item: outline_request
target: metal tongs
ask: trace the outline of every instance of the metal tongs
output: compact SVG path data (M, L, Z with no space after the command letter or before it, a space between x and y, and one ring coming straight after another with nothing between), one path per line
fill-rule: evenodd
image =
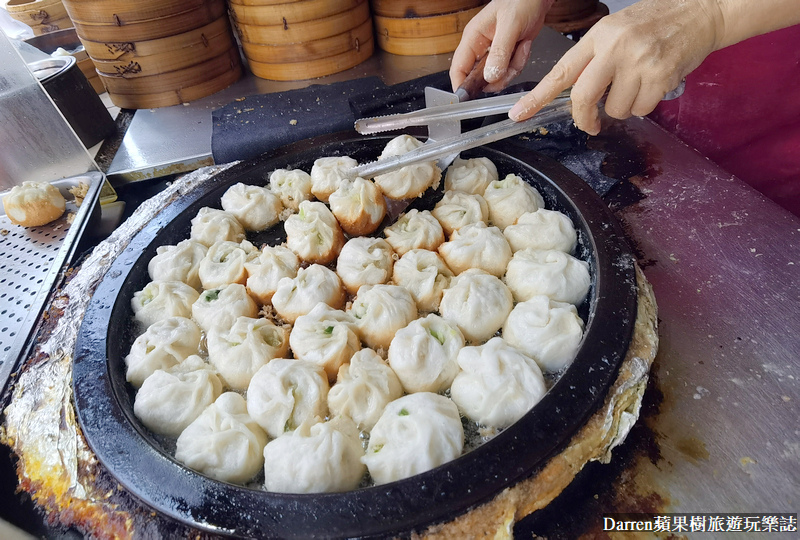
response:
M429 141L418 148L400 156L391 157L360 165L348 171L349 175L369 178L396 170L408 165L431 161L437 161L441 170L445 169L460 152L516 135L533 131L548 124L568 118L571 113L571 105L568 92L564 92L555 99L532 118L519 122L508 119L457 135L433 141ZM456 103L428 107L417 111L380 117L360 119L355 124L355 129L362 134L371 134L394 130L398 130L413 126L434 125L438 122L457 122L461 120L506 113L526 92Z
M534 130L571 117L570 89L565 90L530 119L518 122L508 119L460 134L460 120L506 113L526 92L462 102L458 102L458 96L434 89L426 88L426 105L442 95L455 97L449 104L429 106L417 111L380 117L361 119L355 122L355 130L362 134L371 134L423 125L429 126L429 139L425 144L403 155L386 158L360 165L347 171L348 176L370 178L400 169L405 166L435 160L442 171L463 151ZM666 94L663 100L675 99L682 94L685 86L685 79L677 88ZM434 129L442 133L441 124L449 124L450 129L445 131L453 135L442 138L434 138ZM604 94L601 104L606 100ZM456 131L452 131L454 124Z

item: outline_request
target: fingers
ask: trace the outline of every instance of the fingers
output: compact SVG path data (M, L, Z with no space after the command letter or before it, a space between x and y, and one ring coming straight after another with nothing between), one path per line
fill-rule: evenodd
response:
M498 11L496 26L491 47L484 70L484 78L489 84L499 82L506 74L517 44L522 29L518 25L518 21L515 20L515 12L508 10Z
M628 71L615 74L613 80L608 96L605 103L605 110L608 115L614 118L621 119L628 119L632 114L632 107L640 92L640 78L633 72Z
M449 72L452 87L454 91L462 84L472 69L477 59L483 55L491 42L487 38L480 37L473 41L468 42L463 39L454 53Z
M470 21L465 28L458 46L454 52L449 73L453 92L461 85L474 66L476 61L487 51L492 43L492 39L494 32L494 14L489 11L491 6L487 6Z
M599 113L597 104L602 97L608 85L612 82L613 72L611 66L593 59L587 65L574 84L570 94L572 105L572 115L576 126L583 131L595 136L600 130L600 124Z
M488 84L484 90L487 92L497 92L505 88L525 67L531 52L532 40L525 40L518 43L505 74L499 80L492 84Z
M562 91L574 84L592 58L592 52L590 47L581 46L581 41L565 54L553 68L539 83L534 89L516 103L509 112L509 117L516 121L524 120L530 118L544 106L551 101Z

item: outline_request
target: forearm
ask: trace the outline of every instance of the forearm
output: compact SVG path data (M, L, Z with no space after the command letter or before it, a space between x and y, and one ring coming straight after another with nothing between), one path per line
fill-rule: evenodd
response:
M715 19L716 29L715 50L729 46L754 36L766 33L800 23L800 0L699 0L704 4L705 8Z

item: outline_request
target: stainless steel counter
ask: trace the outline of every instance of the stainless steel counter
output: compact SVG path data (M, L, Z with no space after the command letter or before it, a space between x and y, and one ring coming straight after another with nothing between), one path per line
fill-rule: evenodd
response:
M619 486L618 511L630 511L623 501L653 495L662 501L662 512L797 512L800 505L800 305L800 220L646 119L626 120L625 129L648 156L647 170L633 181L645 198L617 212L639 252L658 302L660 345L653 371L660 400L659 409L646 419L658 448L659 459L642 456L628 475L629 485Z

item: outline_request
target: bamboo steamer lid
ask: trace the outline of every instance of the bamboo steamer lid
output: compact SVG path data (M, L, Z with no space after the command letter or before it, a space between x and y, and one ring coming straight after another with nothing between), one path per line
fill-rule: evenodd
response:
M65 7L61 0L11 0L4 6L11 17L29 26L36 35L40 35L58 30L73 27L72 22L69 18Z
M400 18L407 18L431 16L438 15L471 9L486 4L487 0L370 0L372 13L378 16Z
M74 25L81 39L98 42L132 42L156 39L183 33L206 25L222 17L226 12L225 0L205 0L200 6L190 10L156 18L129 22L119 19L119 23L107 24L83 21L72 16ZM72 3L76 0L67 0L66 4L67 10L71 16Z
M340 54L307 61L290 63L265 63L248 60L251 70L256 76L266 79L280 81L287 81L308 79L320 77L343 71L354 67L369 58L374 53L374 40L370 39L366 42L359 45L358 49L353 49Z
M355 8L365 0L301 0L289 3L262 5L242 5L235 2L230 3L231 12L237 21L244 24L263 26L285 25L329 17Z
M234 69L196 85L186 86L167 91L142 94L119 94L109 93L113 103L118 107L132 109L139 109L156 108L177 105L194 101L223 90L238 80L242 74L242 68L240 62Z
M275 45L294 44L317 40L340 34L360 26L364 21L370 18L369 4L367 0L361 0L355 8L326 17L289 24L269 25L265 26L245 24L237 20L234 13L233 22L241 40L255 44L264 44Z
M95 63L98 72L113 75L123 75L128 78L141 77L166 73L183 69L208 61L236 48L231 32L227 28L222 32L209 36L204 40L199 40L188 46L176 48L166 48L162 51L149 55L139 55L131 58L126 53L119 58L109 60L96 58ZM161 38L167 41L171 38Z
M85 49L94 60L117 60L121 61L162 54L169 51L176 51L181 49L194 47L205 43L224 33L230 33L230 27L227 15L223 16L208 24L199 28L186 32L152 40L123 42L118 41L98 42L82 39Z
M379 16L373 16L376 33L387 37L408 38L423 38L463 32L465 26L484 6L479 6L474 8L453 13L435 16L408 18L398 18Z
M273 45L254 44L246 41L242 41L242 46L244 53L248 60L267 64L282 63L294 63L319 59L344 53L351 50L359 50L362 45L373 39L372 30L372 21L368 17L362 24L355 28L340 34L321 39L297 43Z

